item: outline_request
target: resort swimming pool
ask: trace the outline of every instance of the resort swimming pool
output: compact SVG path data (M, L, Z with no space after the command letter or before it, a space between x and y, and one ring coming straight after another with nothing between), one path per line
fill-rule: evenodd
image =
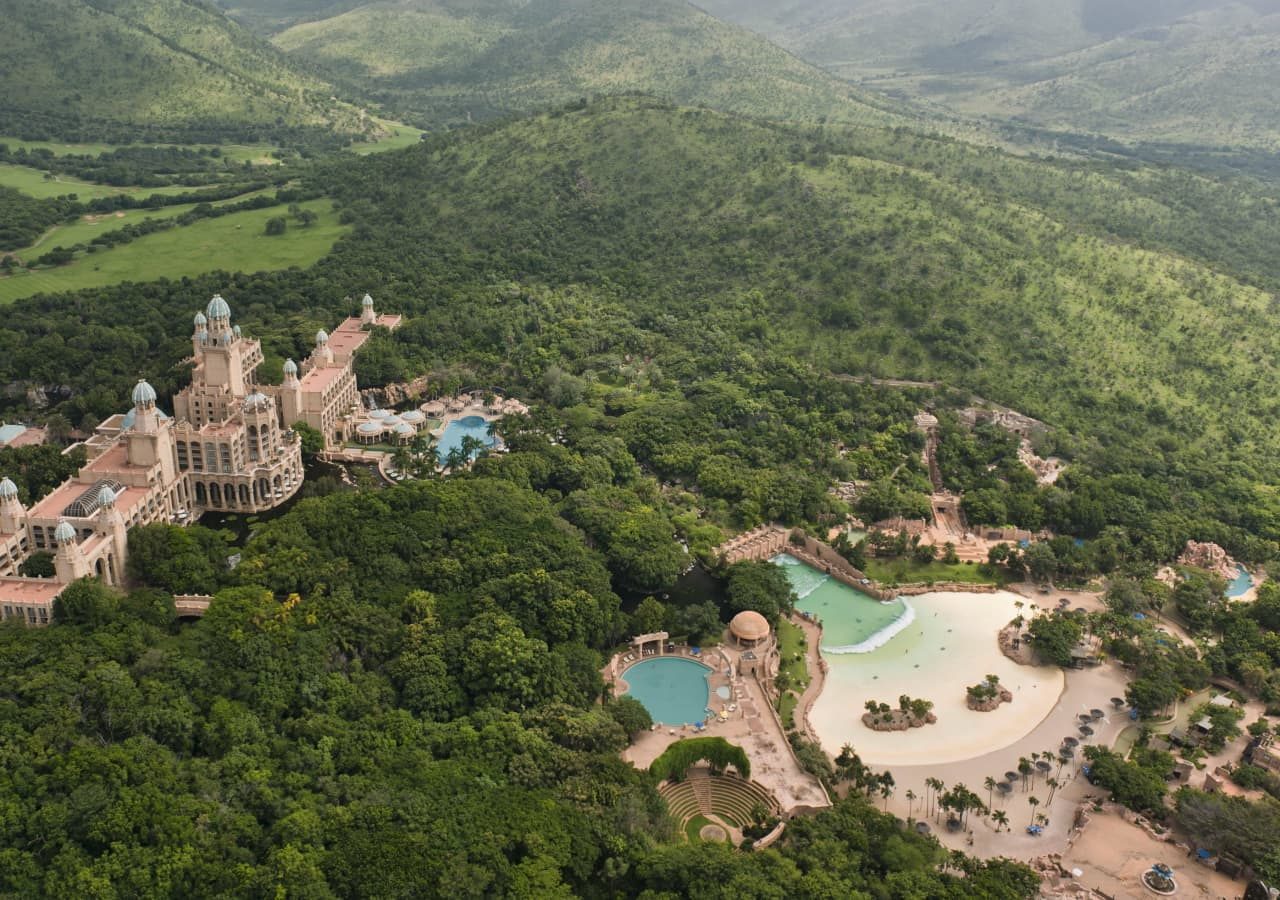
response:
M798 599L797 608L821 621L823 630L821 650L828 654L862 653L869 652L884 644L911 622L914 617L912 610L903 600L897 599L890 603L883 603L836 580L793 557L784 554L774 558L773 562L782 567Z
M641 702L649 712L654 722L671 725L696 723L705 719L710 695L708 679L711 671L708 667L691 659L676 657L658 657L640 661L621 674L628 686L627 694Z
M494 447L497 439L489 432L489 423L482 416L468 416L449 423L440 437L436 449L439 461L443 464L452 450L460 447L464 437L470 436L482 441L485 447Z
M1252 586L1252 578L1247 569L1243 566L1237 565L1237 577L1229 583L1226 589L1226 596L1229 598L1234 598L1242 596L1249 591Z

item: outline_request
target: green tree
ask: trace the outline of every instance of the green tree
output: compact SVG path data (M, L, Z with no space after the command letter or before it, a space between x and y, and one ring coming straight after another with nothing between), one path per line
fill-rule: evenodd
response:
M727 570L727 594L730 608L736 612L747 610L761 613L775 628L780 617L790 612L794 604L794 593L783 569L769 562L747 561L733 564Z

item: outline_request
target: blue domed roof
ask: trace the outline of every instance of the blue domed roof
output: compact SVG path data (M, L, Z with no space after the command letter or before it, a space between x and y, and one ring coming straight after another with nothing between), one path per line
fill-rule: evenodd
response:
M362 306L368 308L372 308L374 304L373 299L370 294L366 293L363 298L362 302Z
M256 409L268 404L270 399L267 396L260 392L255 391L246 397L244 404L247 409Z
M232 330L233 334L238 338L242 336L241 325L235 325Z
M76 532L74 527L68 522L64 520L59 523L54 532L54 537L57 542L62 543L73 542L76 537Z
M284 375L296 375L298 371L297 364L291 359L287 359L283 366Z
M325 330L321 329L316 333L316 341L317 345L327 344L329 337Z
M373 422L365 422L356 427L361 434L370 435L375 435L380 434L383 429L379 423Z
M110 487L104 485L99 492L97 500L99 509L114 507L116 496Z
M207 316L211 319L229 319L231 314L228 302L216 293L209 303L206 309Z
M401 435L414 434L415 430L411 424L400 422L399 424L395 425L394 430L396 433Z
M4 477L0 482L0 500L6 500L18 497L18 489L15 483L9 477Z
M225 346L229 346L232 341L232 334L227 331L223 331L220 337L220 343Z
M203 312L198 311L195 315L194 319L194 323L197 328L201 328L207 324L207 319Z
M133 390L132 395L132 401L136 406L150 404L154 404L157 398L157 394L150 384L143 379L140 379Z

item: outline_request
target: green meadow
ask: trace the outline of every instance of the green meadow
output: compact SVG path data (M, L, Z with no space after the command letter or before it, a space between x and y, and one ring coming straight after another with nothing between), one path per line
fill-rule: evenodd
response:
M71 291L130 281L138 282L197 275L217 270L250 272L311 265L327 252L348 227L340 224L329 200L316 200L299 205L316 213L319 218L311 227L303 228L291 219L284 235L268 236L264 234L266 220L284 213L281 207L235 213L148 235L121 246L91 254L82 254L65 266L27 271L0 279L0 305L38 293Z
M362 155L370 153L390 151L417 145L420 141L424 131L415 127L387 120L378 119L380 125L390 130L390 134L378 141L353 143L350 148L356 153Z
M172 195L198 190L198 187L180 185L148 188L138 187L121 187L89 183L65 176L52 176L41 170L30 167L10 164L0 164L0 185L11 187L38 199L42 199L74 194L83 201L122 194L139 194L145 196L156 194Z
M180 204L150 209L138 209L117 211L110 213L85 215L70 223L55 225L30 246L12 253L22 261L27 262L56 247L70 248L82 243L88 243L100 235L148 220L176 218L195 208L196 204ZM213 202L212 206L217 207L240 202L264 194L271 193L276 188L268 188L258 191L250 192L225 200Z

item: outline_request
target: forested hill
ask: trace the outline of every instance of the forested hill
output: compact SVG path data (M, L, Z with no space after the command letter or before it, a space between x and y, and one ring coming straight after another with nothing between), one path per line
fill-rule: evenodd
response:
M407 2L374 2L321 19L304 21L273 36L273 41L295 58L324 65L337 77L354 82L392 109L424 126L475 121L538 109L598 93L644 92L682 103L776 119L889 123L905 120L892 107L807 64L753 33L709 16L682 0L532 0L526 4L487 0L411 0ZM238 14L277 15L297 5L244 0L234 4Z
M1100 133L1126 139L1197 145L1240 146L1273 150L1280 145L1280 102L1272 88L1280 79L1280 6L1273 0L1169 0L1157 3L1140 0L1084 0L1067 4L1050 0L850 0L704 0L699 5L716 15L759 31L804 58L858 83L880 90L933 100L963 113L1018 119L1052 128Z
M11 306L0 340L0 381L72 386L77 395L61 408L73 420L116 412L132 381L145 373L164 393L182 385L192 303L216 290L236 299L237 318L275 360L304 353L315 330L350 312L342 297L369 291L409 320L394 338L373 343L359 362L365 384L458 367L467 378L570 404L593 382L635 379L675 392L696 391L707 378L731 377L751 410L755 391L778 397L768 374L803 370L936 380L1017 408L1052 425L1054 449L1075 465L1020 521L1091 538L1109 524L1129 528L1150 558L1175 556L1188 537L1218 540L1242 558L1264 559L1280 537L1280 507L1270 486L1280 482L1275 435L1280 412L1280 336L1265 324L1274 316L1276 203L1234 185L1160 170L1111 171L1019 159L945 140L877 130L796 129L638 99L613 99L501 125L477 127L374 159L332 162L315 173L312 186L334 196L354 230L311 270L117 287L75 297L34 298ZM853 438L808 400L788 399L784 419L826 437L776 439L796 459ZM647 433L669 437L636 456L671 478L687 477L704 447L655 422ZM751 451L750 467L774 483L775 452ZM777 479L820 492L829 472ZM808 500L756 506L793 518Z
M0 31L0 134L125 142L141 137L218 141L310 130L351 136L371 128L357 108L334 99L334 87L302 68L210 6L191 0L10 0L4 6L4 27Z

